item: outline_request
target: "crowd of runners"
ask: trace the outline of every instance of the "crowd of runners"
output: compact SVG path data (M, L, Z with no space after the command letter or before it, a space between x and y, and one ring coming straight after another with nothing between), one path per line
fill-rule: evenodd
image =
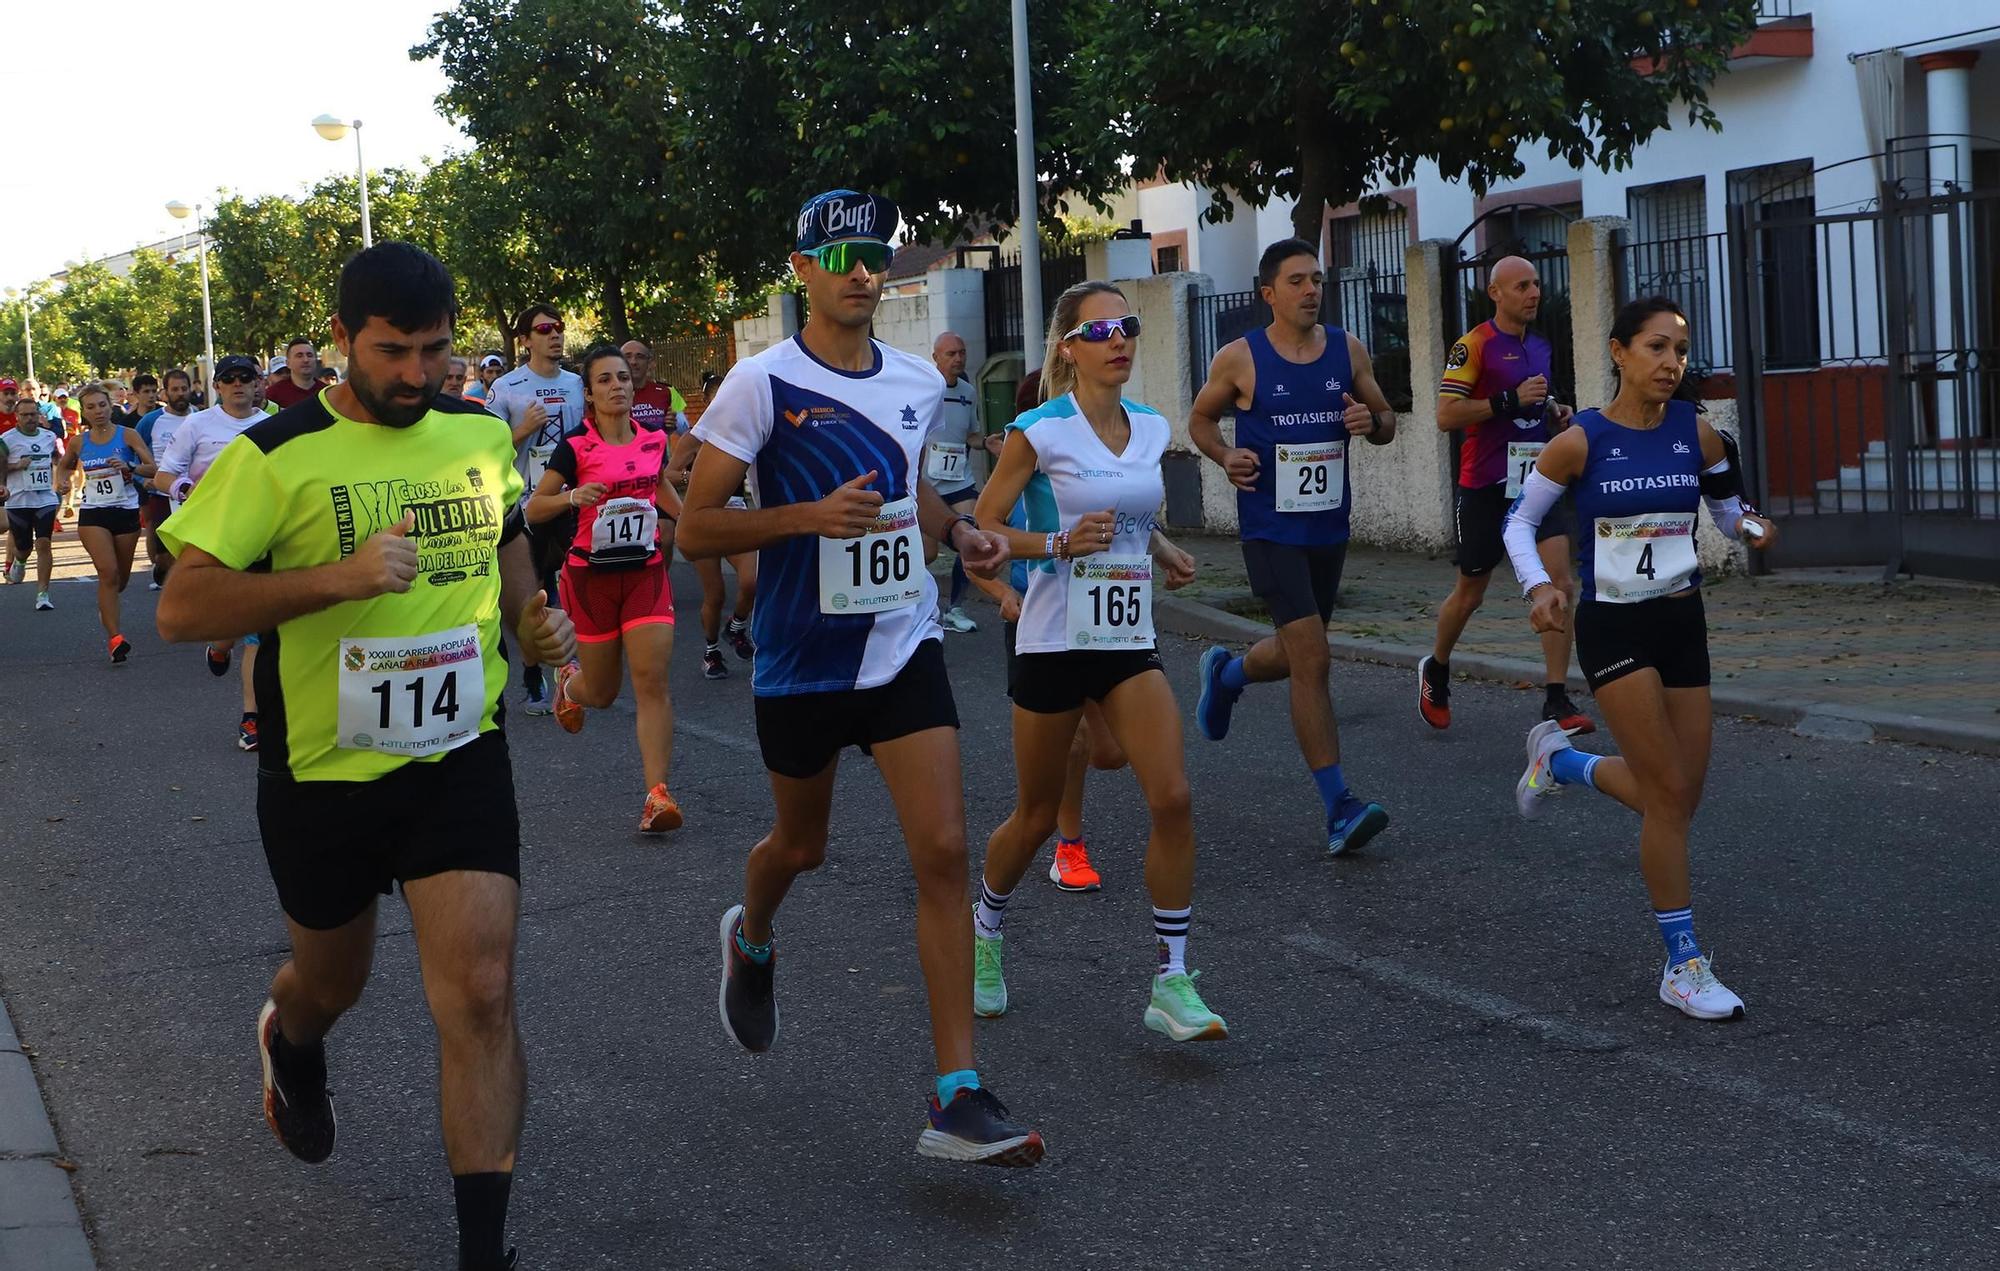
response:
M130 656L119 605L144 536L163 640L195 643L215 676L241 667L240 745L258 751L257 819L291 943L257 1021L266 1119L287 1150L318 1163L336 1147L325 1039L369 978L380 896L403 889L440 1043L444 1131L466 1268L514 1266L503 1235L526 1088L513 985L520 847L505 705L576 731L632 684L640 832L668 834L705 814L673 797L673 558L690 560L700 582L704 677L748 673L772 804L769 829L749 851L740 894L717 898L718 1016L730 1039L752 1053L779 1043L778 914L793 883L825 860L839 758L850 745L875 762L905 834L935 1055L921 1154L1026 1167L1044 1156L1042 1133L1003 1104L976 1059L977 1019L998 1017L1049 986L1003 975L1007 906L1052 835L1051 883L1068 892L1100 889L1082 828L1086 773L1130 768L1150 817L1143 881L1152 909L1144 1027L1173 1042L1226 1040L1231 1028L1197 990L1190 947L1197 832L1186 745L1228 745L1234 717L1278 680L1322 819L1312 850L1349 855L1388 831L1392 816L1344 766L1326 638L1349 542L1354 447L1395 445L1398 424L1359 339L1320 320L1324 277L1314 244L1285 239L1262 253L1258 280L1272 320L1218 351L1186 422L1191 441L1234 484L1245 568L1274 630L1248 649L1209 648L1194 667L1169 667L1156 646L1154 595L1192 581L1196 562L1161 531L1162 469L1174 422L1128 395L1142 322L1117 285L1085 281L1054 298L1037 391L1004 429L981 428L959 337L943 335L926 361L870 337L900 217L885 197L835 189L801 207L790 265L809 300L804 330L681 393L656 381L642 341L569 353L561 311L533 304L512 325L527 357L454 355L455 284L438 260L404 242L370 247L343 268L331 328L346 374L324 373L314 344L296 340L281 359L220 358L206 404L182 370L52 397L0 379L10 582L36 569L36 608L48 608L50 539L71 496L112 664ZM1665 298L1627 304L1607 334L1618 393L1598 410L1558 403L1532 264L1510 258L1492 270L1496 314L1451 348L1437 422L1465 435L1457 478L1459 576L1417 677L1417 714L1431 728L1451 727L1449 654L1504 555L1521 585L1549 669L1514 794L1523 818L1572 785L1594 789L1639 812L1640 870L1664 944L1659 998L1697 1019L1733 1019L1744 1004L1716 979L1692 925L1687 837L1710 755L1709 663L1693 532L1703 504L1722 532L1762 546L1772 527L1745 506L1733 446L1682 399L1688 319ZM968 845L959 734L942 633L974 630L967 590L995 601L1004 626L1016 799L979 852ZM1572 645L1617 753L1584 753L1569 740L1596 727L1567 692ZM944 597L929 562L953 555ZM1185 699L1202 741L1182 737Z

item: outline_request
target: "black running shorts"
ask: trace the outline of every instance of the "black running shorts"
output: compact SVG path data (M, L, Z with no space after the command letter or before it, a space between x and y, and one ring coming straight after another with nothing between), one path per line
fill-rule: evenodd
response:
M108 530L113 536L136 535L140 529L140 512L138 508L102 507L81 509L78 516L78 528L96 528Z
M1086 701L1102 702L1118 685L1148 671L1165 671L1155 649L1126 649L1122 650L1075 650L1016 654L1017 667L1008 691L1016 707L1038 714L1058 714L1081 709Z
M413 762L372 781L299 781L287 775L259 772L258 819L266 857L284 913L303 927L324 931L348 924L395 884L460 869L519 877L520 836L512 770L504 734L495 729L431 762Z
M1503 534L1505 519L1512 502L1505 497L1505 484L1498 483L1477 489L1455 487L1456 533L1458 544L1455 561L1462 575L1474 577L1489 573L1506 555ZM1570 497L1565 495L1550 510L1536 530L1536 543L1560 536L1574 538Z
M889 682L873 688L754 697L756 730L767 770L794 779L810 779L824 772L843 748L852 745L869 754L873 745L935 728L960 726L939 638L923 639L901 672Z
M45 540L52 539L57 518L58 507L53 506L42 508L9 508L7 512L9 528L17 553L25 553L36 539Z
M1580 602L1575 615L1575 647L1578 661L1593 692L1606 684L1643 669L1654 669L1665 688L1700 688L1710 686L1711 677L1704 604L1698 587L1689 595L1661 597L1627 605L1587 599Z
M1247 576L1253 592L1271 613L1274 627L1281 627L1316 614L1323 627L1330 619L1341 580L1347 548L1346 542L1327 546L1297 546L1257 540L1244 540L1241 545Z

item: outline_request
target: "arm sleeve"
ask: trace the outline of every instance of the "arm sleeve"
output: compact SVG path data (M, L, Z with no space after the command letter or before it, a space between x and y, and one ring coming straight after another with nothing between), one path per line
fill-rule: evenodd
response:
M1525 595L1535 587L1552 581L1536 550L1535 531L1567 488L1536 471L1531 471L1523 485L1522 494L1508 511L1503 530L1503 540L1514 571Z
M548 463L548 470L555 471L561 475L567 485L574 486L578 484L576 452L569 438L565 437L557 446Z
M1476 333L1469 333L1454 344L1447 357L1446 368L1438 389L1439 395L1468 398L1475 394L1482 371L1481 344Z
M263 450L248 442L225 446L187 502L160 529L162 539L177 554L192 544L232 569L244 570L267 556L284 517L283 491Z
M758 454L769 439L773 426L772 392L768 380L759 367L747 362L739 362L726 376L713 401L703 413L692 432L700 441L713 445L744 463L754 464Z

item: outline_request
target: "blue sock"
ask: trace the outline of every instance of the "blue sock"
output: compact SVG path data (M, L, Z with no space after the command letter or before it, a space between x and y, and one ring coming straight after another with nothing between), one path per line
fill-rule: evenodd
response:
M747 958L754 963L761 965L768 963L772 956L772 943L757 945L747 941L739 925L734 936L738 950Z
M1321 796L1329 817L1333 815L1341 800L1348 793L1340 765L1336 763L1312 771L1311 775Z
M1603 757L1598 755L1565 748L1554 753L1549 759L1549 770L1557 784L1581 784L1596 790L1593 777L1594 770Z
M936 1079L936 1094L938 1103L941 1108L949 1105L959 1091L980 1088L980 1081L976 1070L965 1069L939 1075Z
M1701 954L1694 934L1691 906L1674 910L1654 912L1666 948L1669 965L1675 966Z
M1221 669L1217 677L1220 686L1229 692L1241 692L1249 683L1242 656L1233 656Z

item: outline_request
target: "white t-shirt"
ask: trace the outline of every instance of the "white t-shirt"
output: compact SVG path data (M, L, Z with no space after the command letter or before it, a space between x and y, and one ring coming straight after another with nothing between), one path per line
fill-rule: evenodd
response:
M946 387L942 407L943 424L930 444L933 450L940 446L968 447L962 466L963 478L956 480L934 480L933 484L941 495L955 494L975 485L971 463L969 435L978 427L972 385L961 376L956 382ZM927 455L927 472L938 470L936 455Z
M174 431L166 447L155 452L159 470L171 474L175 478L186 476L198 483L223 449L250 427L270 417L259 411L253 411L247 418L239 419L229 414L218 404L189 415ZM155 425L156 433L165 420L164 416Z
M4 444L9 471L5 474L9 508L23 510L56 506L61 498L54 485L54 465L62 444L51 429L41 428L30 438L16 428L10 428L0 435L0 444ZM11 471L11 464L25 457L30 465L21 471Z
M1123 400L1131 432L1122 454L1113 455L1093 429L1070 394L1021 415L1008 428L1022 432L1036 453L1036 470L1024 492L1029 531L1042 534L1067 529L1088 512L1114 511L1113 539L1105 555L1148 557L1164 494L1160 463L1172 431L1166 419L1150 407ZM1045 560L1032 561L1017 632L1016 650L1020 654L1062 652L1071 649L1068 599L1072 562Z
M760 509L814 502L873 468L880 475L871 487L892 504L916 496L924 444L941 425L944 384L932 363L871 340L875 367L867 372L839 371L817 360L796 336L735 364L693 430L695 437L747 463L754 501ZM887 683L903 670L923 640L942 638L936 615L936 584L919 560L912 582L922 593L913 603L876 613L822 613L819 538L803 534L763 548L759 556L759 601L751 619L758 652L752 684L755 695L772 696L871 688Z
M584 385L579 375L559 368L554 376L542 377L525 364L502 375L492 384L486 409L506 420L511 427L519 427L533 402L541 401L547 414L544 423L517 446L516 467L524 482L523 500L533 493L561 439L583 422L585 408Z
M150 448L157 461L169 447L173 438L194 414L177 415L163 410L152 425Z

